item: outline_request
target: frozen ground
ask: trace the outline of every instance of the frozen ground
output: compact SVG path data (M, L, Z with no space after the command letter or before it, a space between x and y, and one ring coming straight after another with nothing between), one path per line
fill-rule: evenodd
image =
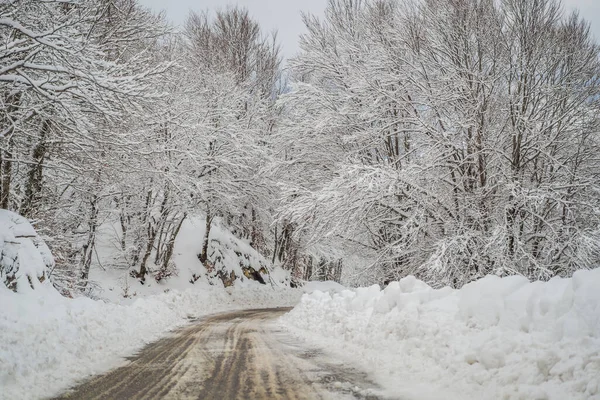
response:
M490 276L457 290L449 288L435 290L412 277L391 284L383 290L376 286L334 293L317 291L304 295L299 305L279 321L284 328L314 343L336 352L342 358L362 364L365 370L372 371L378 383L385 387L392 398L419 399L553 399L557 400L600 399L600 269L577 272L572 279L555 278L548 282L529 282L521 277L502 278Z

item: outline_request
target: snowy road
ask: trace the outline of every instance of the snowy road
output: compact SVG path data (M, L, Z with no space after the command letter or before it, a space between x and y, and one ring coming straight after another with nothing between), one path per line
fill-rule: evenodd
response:
M373 393L376 388L365 373L327 357L319 350L307 347L271 324L271 320L290 310L280 308L238 311L208 317L178 331L171 336L146 347L126 365L89 381L64 394L60 399L300 399L378 399Z

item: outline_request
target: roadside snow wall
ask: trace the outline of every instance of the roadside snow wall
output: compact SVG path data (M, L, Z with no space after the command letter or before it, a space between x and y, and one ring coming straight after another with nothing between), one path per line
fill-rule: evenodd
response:
M26 218L7 210L0 209L0 283L12 290L20 292L36 288L47 278L48 269L53 268L54 260L49 249Z
M382 291L378 286L343 291L333 294L318 291L304 295L299 305L280 320L284 326L309 340L314 340L364 365L365 369L373 371L384 387L389 388L392 396L439 399L600 399L600 268L589 271L579 271L570 279L555 278L547 282L532 282L517 276L502 278L490 276L469 284L458 290L447 288L435 290L412 276L392 283Z

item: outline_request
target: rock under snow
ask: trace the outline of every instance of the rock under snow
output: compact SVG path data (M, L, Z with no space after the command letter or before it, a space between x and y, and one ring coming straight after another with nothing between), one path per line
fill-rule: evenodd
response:
M48 247L26 218L8 210L0 209L0 282L9 289L20 292L35 288L46 279L48 271L54 264L54 260Z

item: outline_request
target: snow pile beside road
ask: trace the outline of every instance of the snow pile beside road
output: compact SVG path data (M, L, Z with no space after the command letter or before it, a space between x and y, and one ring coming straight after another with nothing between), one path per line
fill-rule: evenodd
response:
M328 292L339 292L346 289L345 287L338 283L334 281L308 281L302 286L303 292L311 293L315 291Z
M78 380L103 372L120 364L123 356L127 356L148 343L157 339L168 330L186 323L191 318L228 310L262 307L288 306L296 303L302 292L298 290L276 289L257 284L253 287L229 290L205 285L195 285L186 291L175 291L137 299L128 305L106 303L85 298L69 299L62 297L47 283L42 284L36 290L25 293L14 293L0 284L0 399L30 399L51 396L73 384Z
M284 326L300 335L318 342L365 365L396 398L400 394L409 398L468 399L600 399L600 269L578 272L570 279L555 278L547 282L529 282L524 278L515 276L503 278L489 276L457 290L446 288L435 290L412 276L391 284L383 290L376 286L331 294L317 291L303 296L300 304L280 320Z

